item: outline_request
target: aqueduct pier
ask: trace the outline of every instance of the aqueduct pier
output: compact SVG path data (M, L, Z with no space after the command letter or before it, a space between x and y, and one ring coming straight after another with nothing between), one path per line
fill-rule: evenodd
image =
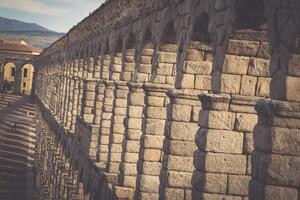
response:
M183 199L230 199L235 200L286 199L300 200L300 33L300 1L294 0L109 0L42 53L35 61L37 68L34 81L34 95L38 101L37 126L37 143L35 160L36 178L35 199Z

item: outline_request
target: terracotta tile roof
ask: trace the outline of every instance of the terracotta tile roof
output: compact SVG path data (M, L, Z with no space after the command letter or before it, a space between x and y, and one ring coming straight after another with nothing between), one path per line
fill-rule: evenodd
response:
M16 41L0 40L0 51L12 51L22 53L41 53L42 51L42 49L37 48L30 45L23 41Z

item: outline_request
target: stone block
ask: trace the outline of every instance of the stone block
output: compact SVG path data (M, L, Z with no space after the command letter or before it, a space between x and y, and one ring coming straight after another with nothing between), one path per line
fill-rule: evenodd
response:
M203 153L197 152L195 156L195 167L198 169L206 171L206 172L219 173L239 174L243 175L246 174L247 161L247 157L244 155L227 154L219 153Z
M272 154L274 155L266 154L259 154L259 165L253 166L252 164L252 168L254 168L259 169L258 174L258 179L260 180L264 180L265 184L280 185L285 185L293 187L298 187L300 183L300 157L278 155Z
M251 58L249 66L248 74L254 76L266 77L270 76L270 60L266 59L258 58Z
M142 93L131 93L129 99L130 97L130 105L139 106L144 106L144 94Z
M141 174L140 181L140 191L143 192L158 193L159 191L159 187L160 183L159 176L142 175Z
M146 100L146 104L149 105L153 106L162 107L164 106L164 99L163 97L149 96L148 96Z
M229 42L227 50L227 53L236 55L240 56L240 55L244 56L248 56L250 57L252 56L256 56L258 52L260 44L260 42L255 41L237 40L231 39Z
M136 186L136 176L124 176L123 179L123 185L126 187L135 188Z
M258 96L265 97L269 97L270 95L270 84L271 80L270 78L260 77L258 79L256 94Z
M222 130L218 130L200 129L199 133L196 140L197 142L198 148L203 150L204 151L209 152L228 153L237 154L241 154L243 151L243 140L244 136L243 133L231 131Z
M148 106L146 109L146 117L154 119L166 119L167 114L166 112L166 108L162 107L156 107Z
M286 99L289 101L300 101L300 77L296 77L288 76L286 80Z
M200 113L199 125L204 128L219 129L229 130L233 130L235 117L235 113L228 112L224 111L214 111L202 110Z
M115 107L123 107L123 108L127 107L127 99L125 99L117 98L115 102Z
M253 134L251 133L245 133L244 136L244 142L243 153L246 154L250 155L253 151L254 149L254 145Z
M166 76L158 75L153 76L155 77L152 76L153 83L158 84L165 84L166 80Z
M155 149L144 149L142 150L143 156L142 154L140 159L147 161L153 161L151 162L157 161L157 162L161 161L161 152L162 154L161 150Z
M140 63L143 64L151 64L152 62L152 56L141 56L140 59Z
M124 175L132 176L136 176L137 174L137 165L134 163L122 163L121 168Z
M130 163L136 163L137 162L139 158L139 154L137 153L130 153L126 152L125 157L125 162Z
M129 118L128 121L128 128L132 129L136 129L140 130L142 126L142 119L134 118Z
M149 162L145 161L141 162L141 160L138 164L138 171L143 174L146 175L148 175L159 176L161 171L162 165L162 163L158 162Z
M206 61L185 61L184 64L183 71L184 73L193 74L206 75L210 75L212 71L212 62Z
M127 140L125 144L126 148L125 146L126 152L134 153L138 153L139 151L140 146L140 142L139 141Z
M266 185L265 188L265 200L297 200L298 198L298 193L297 189L293 188L283 187L268 185Z
M185 60L192 61L202 61L204 57L204 52L202 51L192 49L188 49L186 53L186 55Z
M172 63L172 64L177 62L177 53L167 52L160 52L158 58L158 62L161 63Z
M129 106L128 115L129 117L134 118L142 118L143 114L143 107L137 106Z
M145 129L146 134L155 135L164 135L165 129L165 120L151 119L146 119L146 131Z
M185 197L185 193L183 189L182 189L166 188L164 196L164 199L169 200L181 200L185 198L184 195Z
M204 173L202 173L204 172L195 171L193 174L192 183L194 187L195 188L202 192L214 193L225 194L227 189L227 175L225 174Z
M127 188L116 186L114 188L115 194L118 199L132 199L134 194L134 190L131 188Z
M256 124L257 126L258 120L258 116L255 114L238 113L236 114L235 125L235 130L245 132L252 132Z
M232 175L229 175L228 178L228 194L243 196L248 196L249 190L249 185L251 178L251 176Z
M241 94L244 95L249 96L253 96L255 95L255 91L257 82L257 77L244 75L242 76L241 89Z
M169 187L182 188L192 188L191 179L192 181L192 173L185 172L181 172L169 171L167 173L167 179L168 185Z
M159 200L159 194L157 193L151 193L141 192L137 195L139 195L139 199L146 200Z
M165 169L172 171L190 172L192 173L194 170L195 169L193 163L193 157L180 156L168 155L164 155L165 157L163 164Z
M181 88L192 89L195 87L195 76L191 74L183 74L182 76L181 85L180 83Z
M161 149L163 148L164 136L148 135L144 135L143 140L144 144L144 148Z
M209 75L196 75L195 85L195 89L206 90L211 90L212 86L211 80L212 82L212 77Z
M172 75L173 69L174 64L164 63L158 63L157 67L156 72L158 75Z
M195 142L183 141L178 141L166 140L166 147L165 151L169 152L169 154L181 156L187 156L192 157L194 152L197 148Z
M142 133L141 130L128 129L127 131L128 131L127 137L129 138L127 139L134 140L140 140L141 138Z
M195 136L199 128L199 126L195 123L184 122L180 122L172 121L174 122L169 122L170 124L170 129L168 135L169 139L174 140L178 140L193 141L195 140Z
M221 91L219 92L224 93L239 94L240 90L241 77L242 76L238 75L222 74L221 77Z
M184 105L171 104L169 106L171 110L171 116L169 117L167 117L173 121L178 121L189 122L191 118L192 106Z
M240 74L242 75L247 74L249 62L250 58L249 57L239 56L229 55L225 55L225 57L223 65L222 72L230 74Z
M191 122L193 122L197 123L199 120L199 116L201 108L199 107L193 106L192 109L192 118Z
M140 69L138 70L142 73L144 73L151 74L152 66L151 64L140 64Z

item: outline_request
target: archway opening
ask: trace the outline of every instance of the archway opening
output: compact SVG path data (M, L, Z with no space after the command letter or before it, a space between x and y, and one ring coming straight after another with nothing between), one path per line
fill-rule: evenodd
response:
M236 26L238 30L250 29L259 31L265 29L266 27L266 19L264 15L265 9L264 4L262 0L237 0L236 3L235 8L237 16L236 17Z
M4 65L3 70L3 81L2 90L10 93L14 91L15 78L16 74L16 66L15 64L11 62L8 62Z
M212 45L210 33L208 32L209 20L208 14L204 13L195 18L192 29L191 35L190 42L187 49L183 65L182 72L182 76L180 82L180 88L201 90L202 91L211 91L211 77L213 58Z
M27 95L31 95L32 87L33 78L34 68L32 64L26 64L24 65L23 65L22 69L21 86L21 94Z

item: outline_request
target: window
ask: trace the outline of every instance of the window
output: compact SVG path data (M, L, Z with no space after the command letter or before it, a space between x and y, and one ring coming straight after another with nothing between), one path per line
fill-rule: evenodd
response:
M26 82L23 82L23 87L26 87Z
M28 73L28 69L24 69L23 76L25 78L27 78Z
M11 68L11 77L14 77L15 75L15 68L13 68L15 67Z

